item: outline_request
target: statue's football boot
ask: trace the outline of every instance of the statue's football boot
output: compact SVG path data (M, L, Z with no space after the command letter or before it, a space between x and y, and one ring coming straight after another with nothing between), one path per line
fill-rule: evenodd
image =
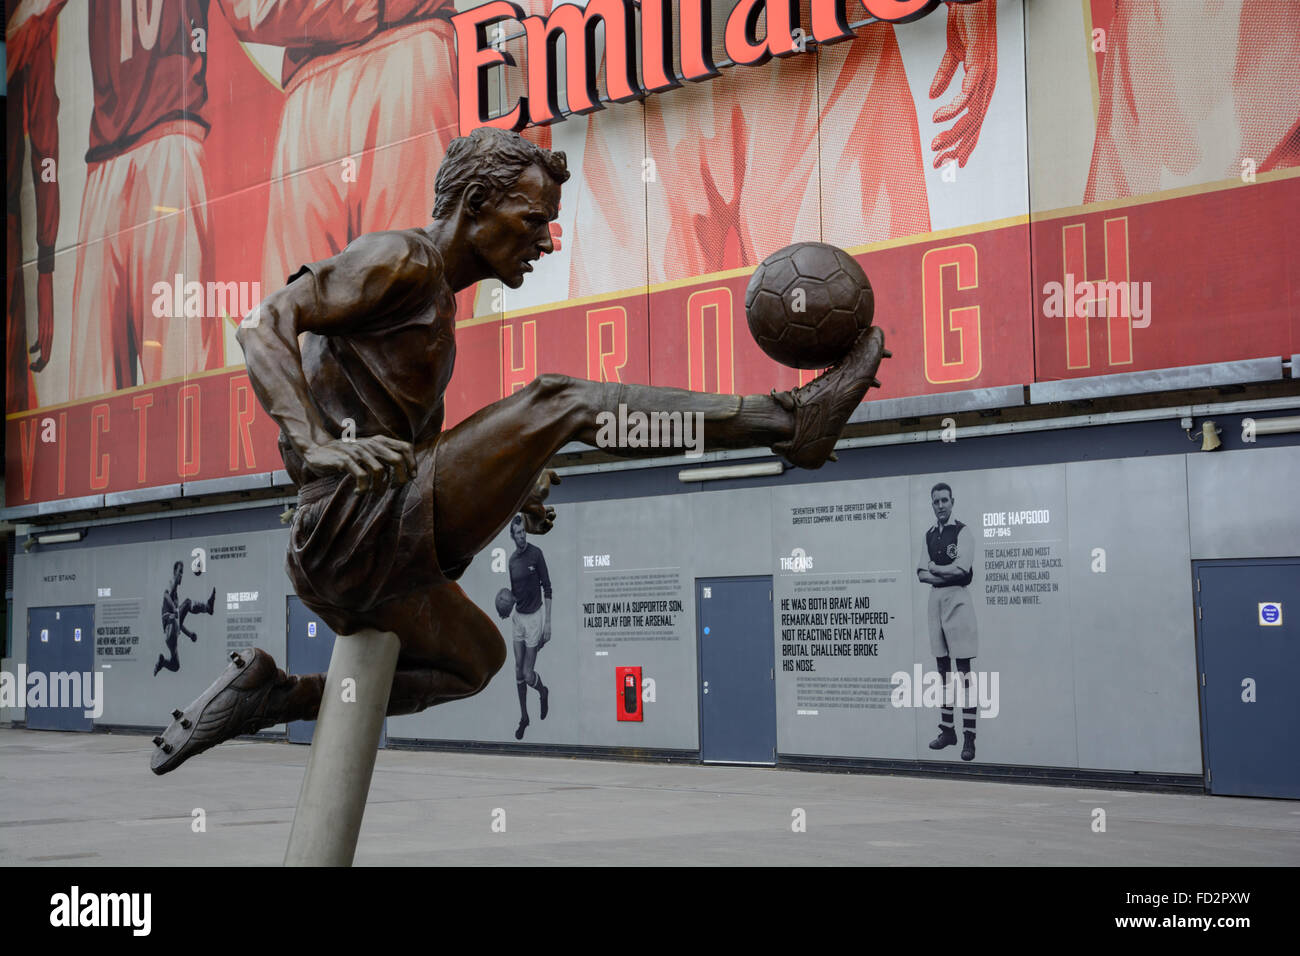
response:
M236 736L251 734L281 722L283 716L273 712L269 699L274 689L289 682L290 678L279 669L270 655L258 648L253 648L246 658L237 652L231 652L231 662L221 676L198 698L183 710L173 710L173 720L161 734L153 738L156 749L151 760L151 768L155 774L164 774L173 770L186 760Z
M778 404L794 416L794 434L790 440L773 445L772 450L797 467L816 469L836 457L833 450L847 421L872 386L881 387L875 376L882 359L891 355L884 347L884 335L879 327L872 327L867 333L860 335L845 358L812 381L789 392L771 393Z

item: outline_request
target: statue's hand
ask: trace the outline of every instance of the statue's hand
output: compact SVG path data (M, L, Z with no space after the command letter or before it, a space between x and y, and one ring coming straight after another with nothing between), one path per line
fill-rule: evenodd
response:
M561 478L553 469L543 469L536 481L532 491L521 507L520 512L524 516L526 529L529 534L546 534L552 529L556 515L555 509L544 504L552 485L561 484Z
M372 436L351 440L331 440L308 449L303 457L309 468L317 474L324 474L347 471L356 479L357 492L364 493L387 482L390 475L396 484L404 484L415 474L416 464L413 449L409 443L383 436Z

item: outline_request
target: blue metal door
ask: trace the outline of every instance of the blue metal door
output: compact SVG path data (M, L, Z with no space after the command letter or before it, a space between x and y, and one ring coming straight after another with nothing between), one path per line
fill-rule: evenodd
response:
M1195 567L1203 728L1207 789L1216 794L1300 798L1300 762L1297 758L1296 734L1300 731L1300 696L1295 689L1296 674L1300 674L1300 559L1202 562Z
M701 757L705 762L774 764L776 760L776 711L774 669L775 654L770 577L697 579L696 588L701 685L700 690L700 719Z
M28 615L27 687L17 688L18 692L25 695L34 675L44 688L44 706L26 707L26 725L29 729L89 732L93 729L93 719L86 715L93 699L94 660L93 639L93 606L30 608Z
M287 617L287 670L294 674L327 673L336 634L295 595L289 595ZM288 725L289 742L311 744L316 721L312 720L292 721ZM380 747L386 746L386 720L380 738Z

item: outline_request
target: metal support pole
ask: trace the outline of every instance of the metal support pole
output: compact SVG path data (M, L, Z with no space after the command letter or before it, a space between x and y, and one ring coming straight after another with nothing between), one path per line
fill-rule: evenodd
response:
M306 769L285 858L285 866L351 866L354 857L400 646L399 638L393 633L368 630L351 635L339 635L335 642Z

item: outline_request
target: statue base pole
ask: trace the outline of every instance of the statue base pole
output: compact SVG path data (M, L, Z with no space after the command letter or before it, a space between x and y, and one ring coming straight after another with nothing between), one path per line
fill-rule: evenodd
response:
M352 866L400 646L399 638L393 633L368 630L351 635L339 635L335 642L284 863L288 866Z

